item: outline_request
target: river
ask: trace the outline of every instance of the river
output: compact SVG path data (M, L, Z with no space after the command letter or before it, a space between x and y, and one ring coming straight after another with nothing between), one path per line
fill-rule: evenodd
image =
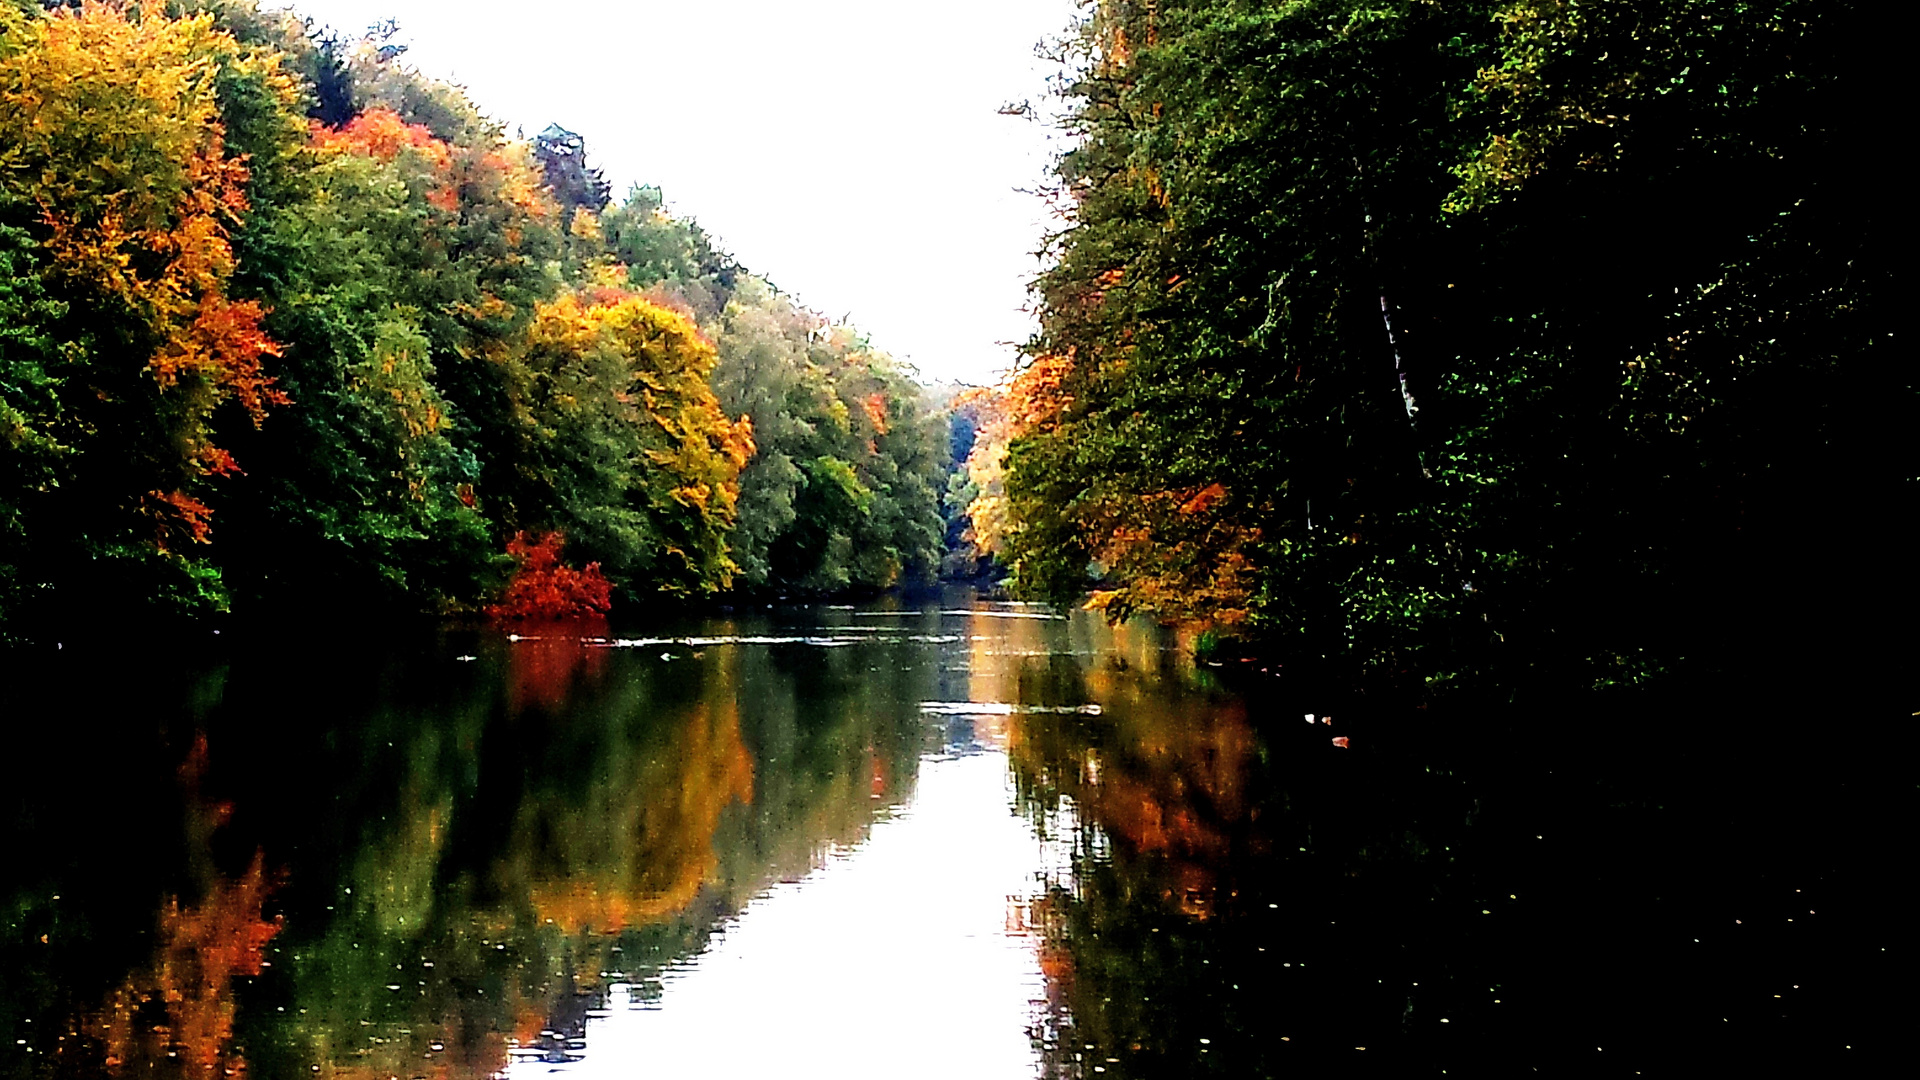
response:
M1275 670L1198 663L1177 633L953 592L922 604L788 605L645 626L315 635L153 643L103 633L7 671L6 938L0 946L0 1075L230 1077L1134 1077L1707 1075L1730 1064L1847 1061L1890 1029L1894 998L1874 988L1905 962L1906 936L1888 933L1871 877L1889 857L1857 822L1893 811L1889 797L1799 753L1673 745L1669 718L1587 712L1476 726L1471 717L1375 715L1363 700L1319 700Z

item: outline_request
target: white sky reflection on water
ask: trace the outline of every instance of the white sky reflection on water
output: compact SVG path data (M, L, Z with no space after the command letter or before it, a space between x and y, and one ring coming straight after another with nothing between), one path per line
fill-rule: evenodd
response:
M1039 873L1065 862L1009 810L1013 793L1003 752L922 761L914 801L898 816L875 825L868 841L797 883L780 884L753 902L708 950L669 973L657 1009L629 1009L624 993L613 996L607 1016L588 1021L583 1060L562 1066L535 1061L515 1062L508 1076L764 1078L768 1076L856 1078L902 1076L987 1080L1035 1076L1039 1063L1026 1035L1046 996L1035 938L1008 931L1017 921L1008 908L1039 893Z

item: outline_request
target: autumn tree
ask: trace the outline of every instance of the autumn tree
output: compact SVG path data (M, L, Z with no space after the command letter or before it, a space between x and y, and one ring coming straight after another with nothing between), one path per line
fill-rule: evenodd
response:
M243 467L212 435L217 411L230 406L255 426L287 398L265 366L282 348L263 329L264 304L232 294L236 262L232 236L249 210L249 162L227 146L230 127L264 143L297 129L299 93L273 53L243 46L204 15L172 19L158 3L126 7L90 2L33 18L9 8L0 14L0 200L38 245L37 271L49 296L62 304L58 333L67 343L62 406L70 415L71 451L58 483L34 494L23 555L41 600L57 608L84 603L96 593L144 595L161 609L197 610L224 602L216 570L205 557L219 481Z
M561 562L564 537L555 531L535 540L520 532L508 543L508 554L516 560L517 567L500 601L487 609L489 614L499 620L548 620L603 616L610 608L611 586L595 562L576 569Z
M707 380L715 360L713 349L689 320L634 296L595 305L570 294L538 309L522 360L533 377L527 404L543 433L529 458L548 497L544 505L522 505L523 515L543 514L564 529L580 551L604 565L612 579L633 596L659 591L698 596L728 587L735 570L726 543L735 521L739 473L754 449L750 420L730 421L720 408Z
M745 271L696 221L676 218L666 211L663 191L656 187L635 185L621 204L608 207L601 218L601 228L610 256L624 271L630 286L671 297L688 308L696 319L709 325L725 311Z
M849 588L872 589L932 578L943 552L939 504L947 465L940 421L904 367L857 333L803 307L764 279L741 271L695 224L665 215L656 192L643 188L601 220L612 254L630 284L665 303L679 305L702 321L718 352L711 383L726 414L751 418L757 452L740 477L740 508L732 549L745 588L820 593Z
M511 138L459 89L409 68L390 23L351 40L250 0L0 6L0 432L0 621L23 628L63 613L252 611L475 612L498 600L520 561L508 549L518 535L562 534L570 564L599 563L620 598L700 598L742 583L754 588L873 588L925 576L939 555L934 421L906 370L848 329L834 327L746 271L695 223L668 215L658 189L640 187L615 207L580 138L557 126L530 143ZM771 449L747 475L758 428Z
M1754 577L1812 543L1788 486L1859 472L1886 423L1835 424L1840 413L1892 400L1865 387L1906 384L1886 370L1886 271L1873 169L1831 169L1834 147L1879 144L1861 134L1876 110L1871 71L1840 59L1859 27L1854 6L1775 2L1360 4L1337 0L1258 5L1212 0L1095 4L1075 40L1066 104L1073 144L1060 161L1055 194L1066 217L1038 291L1042 324L1028 363L1053 366L1051 399L1007 454L1010 555L1021 589L1064 601L1090 594L1111 613L1226 623L1282 652L1425 693L1447 685L1587 687L1640 683L1685 661L1703 672L1757 648ZM1849 504L1887 507L1862 479Z

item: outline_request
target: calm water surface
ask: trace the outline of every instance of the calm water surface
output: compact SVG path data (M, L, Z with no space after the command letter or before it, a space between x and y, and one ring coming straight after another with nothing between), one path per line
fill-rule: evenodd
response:
M0 957L0 1075L223 1077L1263 1077L1287 1075L1707 1075L1731 1065L1844 1063L1891 1030L1909 938L1891 930L1873 868L1894 860L1870 826L1898 809L1879 787L1785 745L1667 747L1655 716L1541 717L1493 728L1462 718L1374 716L1364 701L1321 700L1269 670L1199 666L1172 633L955 594L925 605L795 606L671 626L448 633L429 640L251 638L160 661L107 633L10 672L4 700L11 747Z

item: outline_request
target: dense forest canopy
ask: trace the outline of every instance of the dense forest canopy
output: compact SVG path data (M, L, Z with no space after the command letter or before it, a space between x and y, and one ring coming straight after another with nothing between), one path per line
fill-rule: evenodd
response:
M223 610L472 611L497 600L516 573L584 574L588 608L750 589L792 593L879 587L929 577L941 560L949 434L907 370L851 329L817 316L728 257L697 224L667 215L659 190L640 186L616 203L578 135L553 124L528 143L511 138L458 90L405 67L388 23L353 41L246 0L39 3L0 2L0 635L19 638L76 617L189 617ZM535 581L513 595L575 595Z
M1055 195L1065 220L1038 288L1042 325L1009 397L1014 419L1003 473L976 472L974 531L1002 549L1025 593L1062 600L1088 590L1107 612L1216 623L1292 658L1423 694L1450 685L1630 686L1684 665L1705 672L1756 659L1804 664L1862 624L1872 595L1911 584L1891 537L1915 470L1893 434L1913 404L1911 375L1895 350L1891 239L1898 229L1875 27L1863 5L1827 0L1394 0L1096 0L1069 48L1063 115L1075 145L1059 162Z

